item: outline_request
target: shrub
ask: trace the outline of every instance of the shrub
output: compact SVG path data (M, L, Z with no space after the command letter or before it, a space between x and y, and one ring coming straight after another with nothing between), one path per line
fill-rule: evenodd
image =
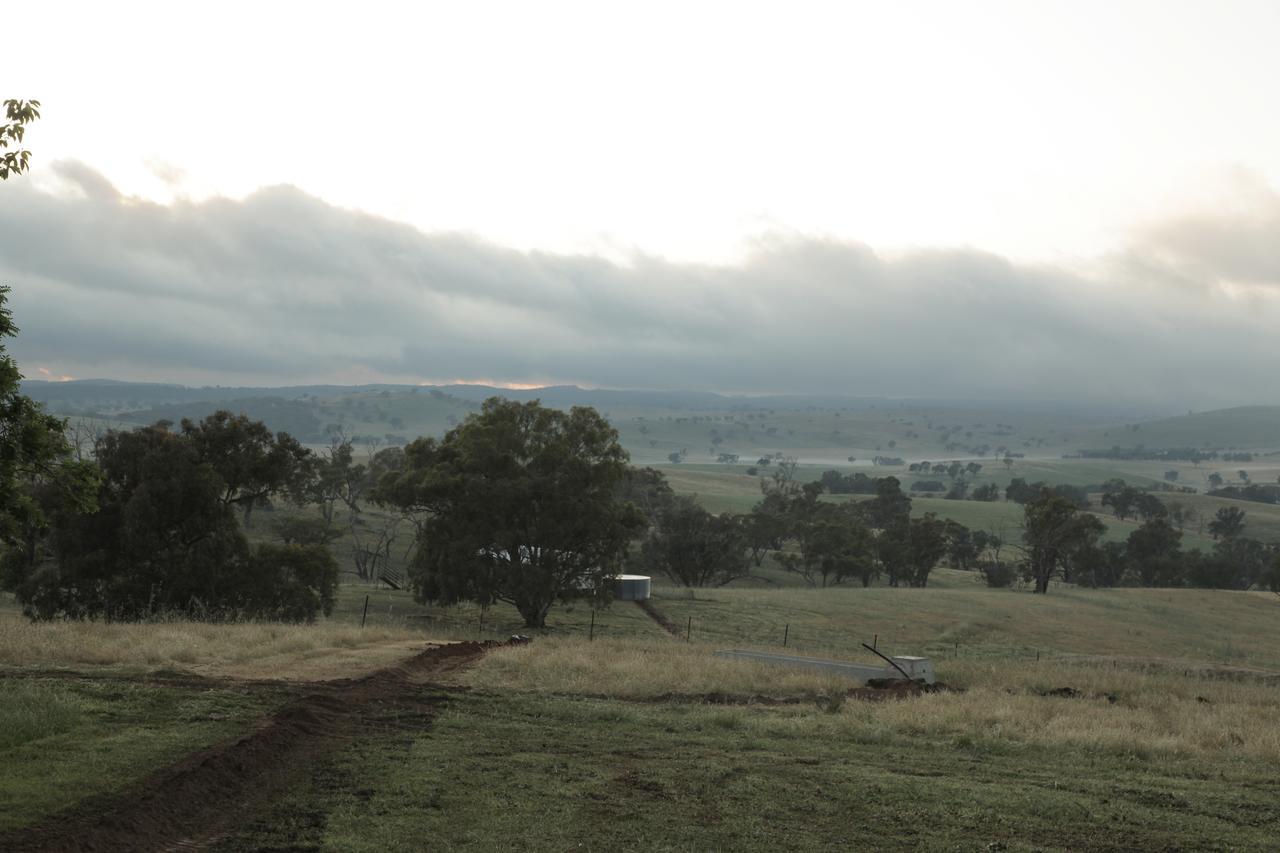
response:
M1017 578L1017 571L1012 564L999 561L992 561L981 565L979 569L988 587L995 588L1006 588L1012 586Z

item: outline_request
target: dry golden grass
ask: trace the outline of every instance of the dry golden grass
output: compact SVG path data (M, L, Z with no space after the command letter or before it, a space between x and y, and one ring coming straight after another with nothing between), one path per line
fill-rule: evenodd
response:
M713 657L707 647L662 640L631 640L611 639L588 642L578 639L541 638L529 645L492 650L481 663L463 676L465 683L488 689L620 698L642 698L673 694L788 695L822 693L848 688L849 681L804 670L792 670Z
M16 614L0 612L0 667L69 668L79 670L103 668L147 670L181 670L209 676L250 679L323 680L358 675L396 662L423 648L430 639L422 631L409 628L370 627L363 630L347 623L322 623L307 625L264 623L221 624L180 621L149 623L57 622L34 623Z
M997 751L1031 747L1073 749L1120 757L1245 757L1270 761L1280 760L1280 680L1220 680L1177 671L1151 672L1086 662L942 662L939 678L964 690L885 702L848 701L832 704L831 699L854 685L849 681L801 671L714 658L709 647L668 642L584 642L580 640L540 640L531 645L494 651L463 678L474 687L545 694L603 696L624 699L720 693L743 696L812 697L819 700L780 711L745 705L707 707L705 713L732 729L795 727L813 736L849 737L862 742L893 742L912 737ZM1041 695L1062 686L1079 691L1075 698Z

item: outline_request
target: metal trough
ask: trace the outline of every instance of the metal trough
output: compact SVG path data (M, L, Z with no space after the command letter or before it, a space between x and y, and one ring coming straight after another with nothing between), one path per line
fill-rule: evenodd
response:
M838 675L862 682L875 678L902 679L902 674L892 666L879 666L842 661L812 658L772 653L743 650L717 650L713 655L720 657L797 668L809 669ZM914 656L896 656L891 659L913 679L932 684L936 680L929 658Z

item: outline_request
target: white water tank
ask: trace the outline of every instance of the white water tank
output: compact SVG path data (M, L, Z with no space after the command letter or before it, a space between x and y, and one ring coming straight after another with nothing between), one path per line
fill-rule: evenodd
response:
M628 601L641 601L650 599L651 589L651 580L649 576L626 574L616 576L614 583L614 595L617 600Z
M916 681L922 680L929 684L936 683L936 677L930 659L926 657L914 656L893 656L892 660L905 672L911 680ZM902 674L892 667L885 667L885 677L900 678Z

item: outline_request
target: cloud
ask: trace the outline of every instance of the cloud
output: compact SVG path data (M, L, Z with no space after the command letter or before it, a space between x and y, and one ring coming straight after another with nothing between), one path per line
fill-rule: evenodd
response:
M268 187L242 199L179 200L165 206L123 196L82 164L63 163L59 174L79 191L51 195L19 181L0 192L0 280L15 284L12 303L23 331L12 348L20 363L48 365L60 373L203 383L265 384L319 382L351 375L412 382L484 377L505 383L568 382L607 387L691 388L733 391L1126 401L1198 407L1275 400L1274 381L1280 359L1273 342L1280 313L1280 200L1272 192L1245 217L1188 216L1151 229L1127 252L1097 264L1092 272L1023 265L978 250L940 249L885 256L862 244L788 236L763 240L736 266L680 264L641 254L622 265L596 257L516 252L463 234L424 234L401 223L333 206L289 186Z

